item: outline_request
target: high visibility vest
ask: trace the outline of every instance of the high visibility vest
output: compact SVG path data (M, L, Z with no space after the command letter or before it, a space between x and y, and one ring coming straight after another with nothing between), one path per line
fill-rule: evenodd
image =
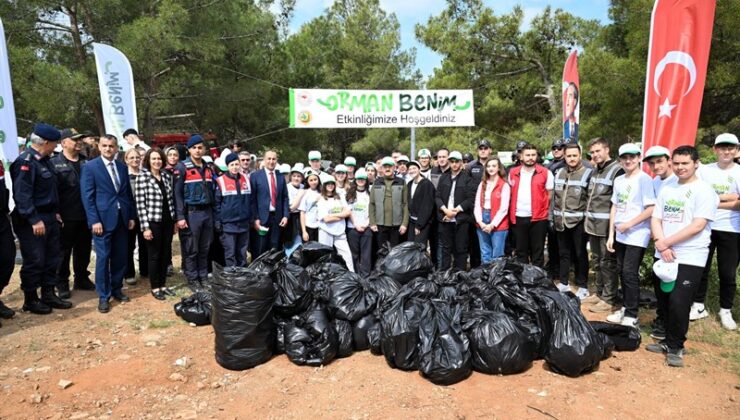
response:
M584 229L586 233L596 236L605 237L608 235L611 204L611 199L613 188L613 183L621 168L620 164L615 160L611 160L601 168L595 168L591 177L588 187L588 197L586 207Z
M593 171L581 165L581 167L574 171L569 171L567 166L558 169L554 183L554 207L553 212L555 229L558 231L563 231L567 228L572 228L584 219L589 180Z
M192 206L213 204L213 174L210 168L204 164L203 171L201 175L201 169L193 164L188 158L183 163L185 167L184 182L184 200L186 204Z

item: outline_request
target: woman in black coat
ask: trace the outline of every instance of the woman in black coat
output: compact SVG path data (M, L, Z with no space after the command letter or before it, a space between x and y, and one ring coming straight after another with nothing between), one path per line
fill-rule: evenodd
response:
M421 244L427 247L435 210L435 188L431 181L421 175L420 168L420 164L416 161L411 161L408 165L408 175L410 180L407 186L408 195L409 217L408 240Z

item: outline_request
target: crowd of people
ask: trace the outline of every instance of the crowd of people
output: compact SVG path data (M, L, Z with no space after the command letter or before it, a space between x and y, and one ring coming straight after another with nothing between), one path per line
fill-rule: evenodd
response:
M302 243L313 240L335 248L350 270L368 277L379 248L411 240L427 248L437 269L466 270L508 255L544 268L562 292L573 292L590 311L608 313L607 322L638 327L640 265L652 239L655 250L652 279L659 306L651 335L659 341L646 349L665 354L669 365L680 367L689 321L709 316L705 304L711 260L717 253L721 323L727 330L737 329L732 316L740 245L740 165L736 162L739 148L737 136L728 133L717 136L714 143L715 163L702 165L695 147L681 146L672 151L656 145L643 153L637 144L622 143L614 160L606 139L593 138L584 150L573 140L555 139L545 161L535 146L519 141L512 166L492 155L492 146L486 138L477 143L477 156L453 150L420 150L414 161L397 150L360 166L351 155L338 164L324 165L320 151L308 152L308 163L279 164L278 152L269 149L258 158L236 142L215 159L208 155L204 138L195 134L184 144L161 149L147 145L132 128L123 133L127 151L122 154L118 138L109 134L98 138L37 123L25 149L10 166L15 206L8 218L10 193L0 181L0 293L7 284L14 268L15 235L23 258L20 274L24 310L38 315L72 307L71 290L96 290L99 312L109 312L111 300L128 301L122 285L148 277L153 297L160 300L174 294L166 279L173 274L172 257L173 236L179 236L183 275L194 291L208 284L213 263L241 267L268 250L282 250L289 255ZM93 247L96 254L94 282L88 270ZM15 312L0 302L0 317L11 318ZM590 267L594 293L588 290ZM641 170L645 162L655 177Z

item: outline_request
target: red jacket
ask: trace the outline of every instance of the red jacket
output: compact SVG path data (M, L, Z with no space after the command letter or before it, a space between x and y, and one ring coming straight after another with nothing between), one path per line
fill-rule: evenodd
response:
M532 178L531 187L531 201L532 213L531 220L532 222L544 220L548 219L549 204L548 193L546 188L548 169L536 163ZM510 220L512 224L516 224L516 207L520 183L520 175L523 165L513 168L509 173L509 180L511 188L511 194L509 212Z
M499 209L500 210L502 193L504 182L503 178L499 177L492 191L490 199L490 215L492 221ZM504 217L494 231L503 231L509 229L509 222L508 217ZM479 205L482 212L485 208L484 204L485 196L485 189L481 187L481 192Z

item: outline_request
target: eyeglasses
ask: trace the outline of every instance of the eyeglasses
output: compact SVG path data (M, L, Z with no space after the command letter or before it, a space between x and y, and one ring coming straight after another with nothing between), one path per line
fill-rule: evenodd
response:
M552 149L553 151L558 150L563 150L564 148L564 146L553 146Z
M485 146L480 146L479 145L478 150L483 150L490 149L489 147Z
M243 162L248 162L252 160L248 158L243 158L239 160Z

